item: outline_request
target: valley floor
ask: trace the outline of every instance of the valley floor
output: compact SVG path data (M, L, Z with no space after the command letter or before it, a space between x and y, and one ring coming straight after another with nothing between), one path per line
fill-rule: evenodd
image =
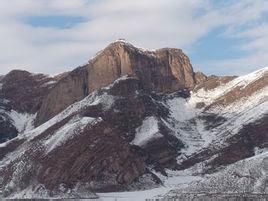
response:
M163 182L163 186L161 187L156 188L148 190L140 191L123 192L103 193L98 193L99 198L98 201L115 201L113 200L122 201L143 201L147 199L159 199L164 198L166 194L168 194L171 190L180 188L187 187L189 183L195 181L202 180L202 177L198 176L191 176L189 171L167 171L168 175L167 177L162 176L157 174L158 178L159 176Z

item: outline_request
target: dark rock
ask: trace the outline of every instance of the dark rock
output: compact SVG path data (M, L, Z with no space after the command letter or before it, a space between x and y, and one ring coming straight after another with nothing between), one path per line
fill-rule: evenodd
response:
M11 121L7 115L3 114L0 113L0 143L6 142L7 141L11 139L16 137L18 135L18 131L17 130L13 125Z

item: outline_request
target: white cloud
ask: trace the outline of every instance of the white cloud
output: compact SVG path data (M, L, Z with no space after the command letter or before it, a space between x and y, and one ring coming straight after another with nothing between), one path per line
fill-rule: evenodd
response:
M225 37L250 37L251 43L240 48L256 48L259 55L251 55L247 58L239 58L235 61L231 60L217 61L208 61L205 63L216 63L216 66L227 69L228 65L241 62L251 63L251 65L258 65L261 63L256 61L255 57L260 55L261 50L265 49L262 40L268 41L266 35L262 35L257 37L259 26L254 25L251 32L247 29L240 32L240 28L261 18L262 13L267 10L267 3L264 1L251 1L247 0L229 5L222 5L215 9L213 4L208 0L137 0L133 1L129 0L124 1L120 0L45 0L12 0L10 1L0 1L1 14L0 19L1 24L0 29L0 42L1 46L0 53L0 73L6 73L10 70L16 68L22 68L36 72L43 72L52 74L72 69L84 63L98 51L109 43L119 38L125 38L135 44L148 48L159 48L168 46L189 49L193 48L196 42L215 28L221 26L225 26L228 30ZM86 20L67 29L60 29L56 27L34 27L27 24L27 17L53 15L80 16ZM264 57L262 63L268 62Z

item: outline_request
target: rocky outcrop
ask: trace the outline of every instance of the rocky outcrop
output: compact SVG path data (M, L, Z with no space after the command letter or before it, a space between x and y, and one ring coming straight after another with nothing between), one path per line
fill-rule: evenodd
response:
M195 72L194 75L195 82L197 86L200 84L204 83L208 78L204 73L200 72Z
M153 91L160 92L172 92L179 89L190 88L194 87L193 69L187 56L179 49L166 48L153 51L144 51L124 42L115 42L110 45L89 62L88 71L89 69L89 93L101 87L111 83L120 76L127 75L135 76L140 79L144 87Z
M22 113L35 114L39 109L43 100L43 98L48 92L51 88L56 83L55 79L45 75L41 74L32 74L26 71L20 70L14 70L9 73L0 79L0 142L4 142L13 138L17 136L19 131L15 124L14 120L9 115L15 111L16 114ZM17 118L16 121L22 121L17 117L13 115L13 118ZM20 127L24 127L21 124ZM18 122L19 124L23 123Z
M198 83L194 90L195 91L196 91L202 88L205 90L211 90L216 88L221 85L225 84L238 77L236 76L218 76L212 75L207 77L202 73L197 73L195 74L196 82Z
M145 89L159 93L172 92L182 89L192 89L195 85L194 73L188 57L179 49L166 48L153 51L148 51L139 49L125 42L116 42L111 44L97 55L94 59L90 60L88 64L82 67L76 69L61 80L59 82L46 97L37 116L36 125L39 125L51 118L71 104L83 98L92 92L111 83L118 78L124 75L130 75L138 78L141 82Z
M12 109L23 113L27 112L28 113L36 113L39 109L41 105L43 97L47 94L50 88L55 84L56 80L45 75L41 74L32 74L26 71L18 70L14 70L4 76L4 77L1 81L2 88L0 96L5 99L9 101L9 104Z

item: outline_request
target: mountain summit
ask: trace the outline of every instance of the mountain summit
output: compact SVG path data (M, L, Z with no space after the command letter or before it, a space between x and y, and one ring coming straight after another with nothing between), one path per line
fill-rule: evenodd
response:
M51 118L71 104L84 98L92 92L110 84L120 77L126 75L138 78L145 89L152 91L164 93L169 92L174 92L181 89L193 89L195 82L194 73L188 57L179 49L166 48L153 51L149 51L138 48L124 41L118 41L111 44L103 50L98 53L95 58L91 60L84 66L78 68L73 71L56 85L50 92L44 100L40 110L37 115L36 125L39 125Z

